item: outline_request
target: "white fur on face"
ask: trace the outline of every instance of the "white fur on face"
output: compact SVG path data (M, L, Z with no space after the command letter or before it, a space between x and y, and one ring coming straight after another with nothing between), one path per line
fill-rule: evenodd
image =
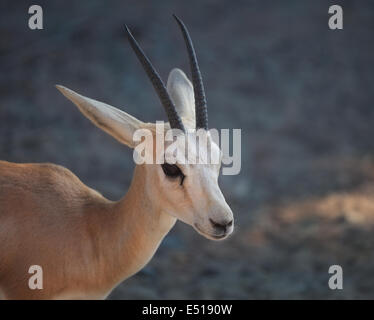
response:
M156 172L159 187L153 189L164 201L164 208L165 212L194 227L199 233L208 238L216 240L221 237L224 238L233 232L233 226L228 227L225 233L220 232L215 229L211 221L224 225L233 220L233 214L224 197L218 185L218 179L221 163L221 152L218 146L208 137L208 148L197 148L194 133L189 133L187 139L187 154L183 151L185 147L184 143L180 144L176 143L177 151L176 164L185 175L182 186L179 178L171 179L165 175L160 165L152 167ZM213 157L217 159L216 163L192 164L188 163L188 157L195 157L199 160ZM167 157L169 143L165 143L165 151Z

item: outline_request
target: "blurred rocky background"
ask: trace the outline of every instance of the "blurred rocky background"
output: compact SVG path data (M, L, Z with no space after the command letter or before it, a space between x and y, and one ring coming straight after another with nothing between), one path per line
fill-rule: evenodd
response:
M134 166L132 152L95 127L79 113L77 109L55 89L54 84L62 84L80 93L116 106L145 121L165 120L165 114L148 80L130 48L123 31L123 24L127 23L165 80L172 67L188 70L187 56L181 35L171 15L175 13L185 21L194 40L206 86L211 128L242 128L242 169L240 175L220 177L223 191L236 216L236 231L228 240L221 242L208 241L179 221L146 268L119 286L111 295L111 299L166 299L213 298L330 299L374 297L374 177L374 1L273 1L265 0L115 1L94 0L86 1L19 1L1 0L0 8L0 159L17 162L53 162L68 167L87 184L114 201L121 198L128 188ZM34 32L28 28L28 7L37 3L44 8L44 30ZM333 4L341 4L344 11L344 31L333 31L328 28L328 7ZM332 291L328 286L328 267L334 264L342 265L344 272L344 289Z

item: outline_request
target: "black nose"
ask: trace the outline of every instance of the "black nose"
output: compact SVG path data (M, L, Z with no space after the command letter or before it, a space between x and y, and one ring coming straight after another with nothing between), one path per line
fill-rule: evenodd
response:
M233 225L233 220L231 220L227 222L218 222L220 223L213 221L215 220L209 219L210 222L215 229L224 232L226 232L227 228L228 228Z

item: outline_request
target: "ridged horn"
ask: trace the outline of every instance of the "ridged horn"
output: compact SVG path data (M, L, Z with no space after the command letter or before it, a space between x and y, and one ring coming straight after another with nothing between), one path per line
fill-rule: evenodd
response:
M138 59L142 65L150 80L155 90L158 95L167 115L171 128L181 129L179 130L185 131L182 121L177 112L174 104L170 97L164 84L161 78L155 69L150 61L141 48L131 33L126 24L125 29L130 43Z
M182 32L187 49L188 53L194 90L195 103L196 125L196 129L202 128L208 131L208 122L207 103L202 78L199 67L196 55L193 44L188 31L185 25L182 20L175 15L173 15L177 22Z

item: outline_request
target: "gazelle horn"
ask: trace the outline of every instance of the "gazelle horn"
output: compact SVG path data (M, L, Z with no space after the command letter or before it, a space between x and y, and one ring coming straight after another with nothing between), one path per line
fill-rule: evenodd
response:
M182 121L177 112L174 104L170 97L164 84L161 78L155 69L152 64L143 51L131 33L128 27L125 24L125 29L129 40L132 47L137 57L142 65L148 76L155 90L158 95L163 106L166 112L171 128L176 128L185 131Z
M195 103L196 125L196 129L202 128L208 131L208 120L207 105L203 83L195 52L191 38L187 29L183 22L175 15L173 15L177 22L183 34L188 53L194 90Z

